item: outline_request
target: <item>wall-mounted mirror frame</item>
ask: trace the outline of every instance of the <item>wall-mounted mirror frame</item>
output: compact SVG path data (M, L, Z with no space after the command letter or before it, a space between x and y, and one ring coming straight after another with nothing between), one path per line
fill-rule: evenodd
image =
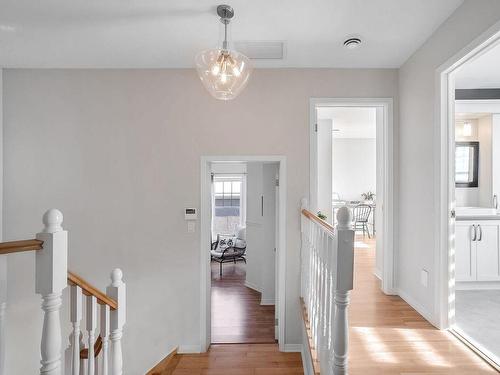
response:
M461 141L459 142L455 142L455 187L470 188L478 187L479 157L479 142L475 141L469 141L465 142Z

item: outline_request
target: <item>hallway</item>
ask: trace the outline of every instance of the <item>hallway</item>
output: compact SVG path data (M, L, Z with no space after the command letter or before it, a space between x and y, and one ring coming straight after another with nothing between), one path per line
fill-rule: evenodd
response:
M387 296L380 291L380 282L373 274L375 255L375 240L362 239L362 236L357 236L355 243L355 270L354 289L351 294L351 302L349 314L350 335L349 352L350 375L387 374L451 374L456 375L471 374L493 374L498 373L448 332L438 330L434 327L398 296Z
M355 244L355 287L351 295L350 316L349 375L432 374L467 375L488 374L497 374L493 369L449 333L436 329L398 296L387 296L380 291L379 281L373 274L375 255L374 246L376 242L358 235ZM186 375L211 374L229 375L302 374L302 365L300 353L280 353L276 344L212 345L207 353L175 356L171 369L162 374ZM237 267L231 270L232 264L228 264L228 276L237 271Z
M261 293L245 286L246 264L240 261L235 264L231 263L223 263L223 276L219 277L219 264L212 262L211 269L212 286L211 290L212 306L212 323L211 342L220 344L235 343L275 343L274 321L275 317L275 305L261 305Z

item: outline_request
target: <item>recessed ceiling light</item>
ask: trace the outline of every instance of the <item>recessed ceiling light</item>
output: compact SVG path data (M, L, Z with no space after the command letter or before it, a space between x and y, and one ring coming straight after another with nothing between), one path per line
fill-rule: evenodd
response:
M345 48L352 49L358 48L361 44L361 39L356 37L351 37L347 39L346 39L343 44Z

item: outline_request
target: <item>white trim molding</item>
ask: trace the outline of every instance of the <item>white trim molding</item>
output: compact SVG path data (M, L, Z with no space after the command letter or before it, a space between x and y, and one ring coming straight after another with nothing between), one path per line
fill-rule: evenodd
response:
M237 155L221 155L217 156L201 156L201 192L200 225L201 229L200 252L200 352L207 351L211 341L211 285L210 256L206 244L210 243L211 202L210 191L210 165L214 162L228 162L232 161L245 162L274 162L279 163L279 176L280 186L278 200L278 239L277 256L278 270L277 275L278 287L276 297L276 306L278 313L278 343L280 351L285 351L286 303L286 246L287 230L286 226L287 218L287 170L286 157L281 155L265 155L259 156Z

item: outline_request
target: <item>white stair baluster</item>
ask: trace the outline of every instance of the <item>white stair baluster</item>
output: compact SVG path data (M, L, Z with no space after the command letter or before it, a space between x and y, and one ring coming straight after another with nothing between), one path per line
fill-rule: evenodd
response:
M83 312L83 302L82 289L76 285L72 285L70 291L70 318L73 328L71 339L71 375L80 375L80 322L82 318Z
M106 304L101 306L100 313L100 333L102 340L102 352L100 358L100 371L99 375L108 375L108 352L110 329L110 307Z
M110 330L111 328L110 338L112 346L111 351L112 359L111 363L112 367L111 375L122 375L123 371L123 363L121 341L123 329L126 319L126 286L122 279L123 275L121 269L114 269L111 275L112 284L107 287L107 295L115 300L118 304L118 308L110 312Z
M61 298L63 289L67 286L67 232L62 229L61 224L63 220L63 216L61 212L52 208L44 214L43 219L45 226L42 233L37 234L37 239L43 241L43 249L36 252L36 293L42 295L42 308L44 315L41 345L41 363L40 374L47 375L62 375L61 361L62 345L60 315L60 310L62 302Z
M88 375L94 375L95 371L95 359L94 352L95 336L95 332L97 325L97 299L93 296L87 296L86 301L86 326L88 334L88 356L87 363Z
M80 375L87 375L87 361L84 359L80 358ZM80 347L80 351L85 348L85 345L83 333L84 332L80 331L79 343Z

